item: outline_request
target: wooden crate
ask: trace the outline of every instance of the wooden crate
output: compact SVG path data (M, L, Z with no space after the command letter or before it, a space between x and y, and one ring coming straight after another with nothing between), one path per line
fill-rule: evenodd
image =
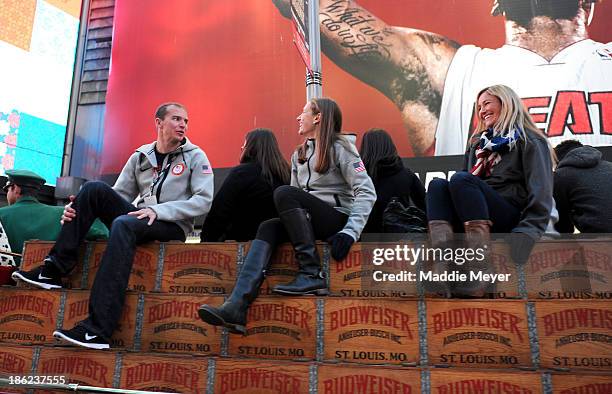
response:
M135 354L126 354L123 358L121 371L120 388L149 391L180 392L198 394L206 394L207 376L207 359L188 356L181 357L165 355Z
M22 376L30 373L31 371L34 347L18 346L2 346L0 349L0 376L6 377L12 375L18 375Z
M21 378L32 375L31 371L34 349L34 347L20 346L4 346L0 348L0 377L7 379L18 377ZM0 389L2 393L26 393L30 391L23 386L9 384L9 386L2 386Z
M595 394L612 393L612 375L586 375L554 374L552 377L552 394Z
M127 293L122 312L122 316L116 329L111 339L111 348L134 349L134 337L136 329L136 312L138 300L138 295L133 293ZM87 318L89 310L89 291L72 290L67 292L64 310L62 328L69 329L73 327L79 322Z
M103 387L113 387L113 380L115 368L116 357L116 353L109 351L105 351L87 350L79 348L60 348L42 347L36 373L40 375L66 376L66 383L74 383L84 385Z
M150 291L154 290L158 263L160 244L157 242L152 242L137 247L134 259L130 277L128 284L128 289L139 291ZM107 242L94 242L92 251L88 263L87 284L87 288L91 288L92 286L104 252L107 246Z
M231 292L235 281L238 255L238 243L219 243L189 244L173 242L165 244L164 264L161 291L165 293L190 294L227 294Z
M247 317L247 332L246 336L236 335L230 335L229 342L229 355L234 356L244 356L262 359L315 359L316 331L316 307L314 298L299 298L263 297L256 300L250 308Z
M495 371L465 370L446 370L434 369L430 371L430 378L431 394L472 394L476 393L491 394L503 393L524 394L534 394L543 393L540 373L530 372L503 372Z
M394 364L417 363L419 359L419 347L417 305L417 301L407 300L398 301L386 300L351 299L347 298L339 299L328 298L325 302L324 323L324 356L326 360L379 364L387 363Z
M44 259L50 252L55 242L49 241L32 240L24 242L24 247L23 256L20 269L23 270L28 271L41 265ZM79 248L78 255L78 261L72 272L67 276L62 278L63 286L70 288L81 288L81 280L83 271L82 267L86 249L86 242ZM20 281L17 286L22 287L31 287L31 286Z
M24 242L23 255L20 268L22 270L28 271L39 266L44 259L48 254L52 248L55 242L51 241L45 241L33 240Z
M612 281L612 240L565 240L567 241L546 242L537 244L525 267L526 282L528 295L531 298L574 299L612 299L612 289L610 285Z
M381 393L415 394L421 392L421 370L414 368L401 368L381 367L375 368L364 366L343 366L321 365L318 369L318 393L323 394L358 394Z
M431 300L426 303L427 313L427 330L429 361L430 365L449 365L469 367L490 367L499 368L532 366L526 308L526 303L522 301L506 300L487 300L453 301Z
M218 359L216 363L215 375L214 392L221 394L229 394L242 393L246 394L259 393L309 393L309 365L304 363L288 363L263 361Z
M185 353L196 353L200 355L220 354L221 332L219 327L206 324L199 317L197 311L200 305L204 303L215 305L221 304L224 299L220 296L213 296L205 297L185 295L153 294L146 294L145 298L144 313L141 342L143 351Z
M587 370L612 371L612 310L612 301L601 301L551 300L537 302L535 306L536 311L538 335L541 353L541 363L542 367L576 370Z
M61 293L57 291L22 289L6 287L0 289L0 342L26 343L39 344L53 342L52 332L56 329L58 311L59 311Z
M330 289L333 295L356 297L393 298L414 297L418 295L416 275L418 266L401 261L387 261L380 265L373 264L373 255L374 249L383 248L390 248L399 244L383 243L367 243L361 242L353 245L346 258L341 261L337 261L330 257ZM403 271L415 276L415 281L374 281L373 276L376 271L395 274Z
M505 242L497 241L491 243L490 258L490 262L494 273L501 274L510 274L507 281L500 281L495 283L494 298L519 298L519 286L518 288L519 277L516 265L512 259L510 253L510 246Z

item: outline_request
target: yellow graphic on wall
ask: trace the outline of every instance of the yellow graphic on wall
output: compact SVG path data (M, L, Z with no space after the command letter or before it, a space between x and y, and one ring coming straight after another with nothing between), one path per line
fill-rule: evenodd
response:
M80 18L81 4L81 0L44 0L49 4L54 6L69 14L78 19Z
M36 0L0 0L0 39L24 50L29 51L31 42L36 6Z

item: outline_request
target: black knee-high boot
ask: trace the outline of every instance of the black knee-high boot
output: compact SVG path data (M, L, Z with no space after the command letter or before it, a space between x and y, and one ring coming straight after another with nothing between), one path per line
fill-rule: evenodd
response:
M223 326L228 328L231 333L246 334L246 322L247 312L250 305L256 298L264 277L265 271L269 263L272 252L272 246L267 242L257 239L252 242L247 256L239 274L232 292L225 302L219 307L215 307L205 304L201 305L198 311L199 316L205 322L217 326Z
M279 216L286 230L294 249L296 259L299 266L299 273L293 281L287 284L278 285L273 288L273 292L286 295L300 295L311 294L324 295L328 294L327 283L321 271L321 261L316 247L314 234L306 209L296 208L279 213Z

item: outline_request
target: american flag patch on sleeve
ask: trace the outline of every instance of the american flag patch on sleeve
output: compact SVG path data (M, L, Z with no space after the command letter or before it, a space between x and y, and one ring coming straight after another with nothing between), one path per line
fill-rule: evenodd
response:
M360 162L353 163L353 167L355 172L358 173L366 170L366 169L362 161L358 161Z
M212 170L211 166L207 165L202 165L202 173L205 174L212 174Z

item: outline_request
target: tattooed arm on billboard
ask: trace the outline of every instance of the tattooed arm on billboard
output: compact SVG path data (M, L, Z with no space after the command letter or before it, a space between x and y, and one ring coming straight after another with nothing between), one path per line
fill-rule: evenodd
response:
M320 17L322 49L329 58L346 71L378 90L391 100L400 111L415 156L431 155L435 149L435 155L459 154L464 151L471 131L474 96L481 88L495 84L504 84L513 88L523 99L541 130L546 133L553 144L568 138L578 138L585 143L596 146L612 144L612 140L603 120L611 110L592 105L605 100L596 95L593 102L573 102L573 93L589 98L591 93L606 95L612 88L611 65L606 56L612 58L612 45L588 40L587 26L597 0L493 0L492 16L503 15L505 19L505 45L497 49L484 49L471 45L461 45L443 36L420 30L390 26L352 0L320 0ZM290 18L289 0L272 0L283 16ZM575 120L571 115L573 105L587 109Z
M320 15L322 48L326 55L339 66L366 83L374 87L395 103L401 113L415 155L422 156L432 147L442 99L443 88L447 70L459 44L440 35L419 30L390 26L351 0L320 0ZM289 0L272 0L284 17L290 17Z

